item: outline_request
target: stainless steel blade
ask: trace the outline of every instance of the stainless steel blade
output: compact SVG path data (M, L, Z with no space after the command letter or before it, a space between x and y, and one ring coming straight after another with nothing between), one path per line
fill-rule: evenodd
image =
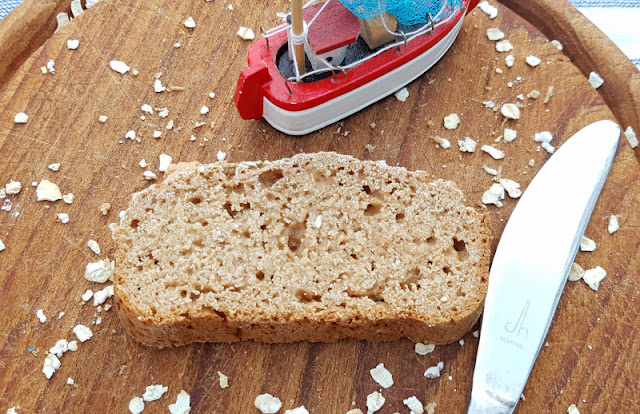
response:
M518 402L548 330L581 239L615 156L620 136L620 127L611 121L598 121L582 129L563 144L542 168L527 188L510 217L498 245L490 271L488 293L486 298L471 396L467 414L489 413L493 414L512 413Z

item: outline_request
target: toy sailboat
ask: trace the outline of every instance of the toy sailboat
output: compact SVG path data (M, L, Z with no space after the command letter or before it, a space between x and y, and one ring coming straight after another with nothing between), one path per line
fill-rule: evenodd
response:
M277 129L291 135L307 134L346 117L391 94L421 75L438 61L447 51L457 36L466 13L477 5L478 0L328 0L316 3L312 0L303 6L302 0L292 0L292 9L281 25L268 31L262 30L262 35L250 49L248 57L248 67L240 74L234 99L240 116L244 119L264 119Z

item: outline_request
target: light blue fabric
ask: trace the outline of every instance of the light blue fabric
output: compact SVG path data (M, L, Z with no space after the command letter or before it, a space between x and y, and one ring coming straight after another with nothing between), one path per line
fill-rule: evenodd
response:
M17 6L22 3L23 0L0 0L0 20L2 19Z

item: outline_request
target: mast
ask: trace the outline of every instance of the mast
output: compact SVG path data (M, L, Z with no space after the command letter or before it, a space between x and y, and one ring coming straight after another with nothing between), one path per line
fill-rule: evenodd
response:
M303 8L303 0L292 0L292 15L291 13L292 20L293 50L299 74L301 75L306 72L305 63L304 37L305 35L304 31Z

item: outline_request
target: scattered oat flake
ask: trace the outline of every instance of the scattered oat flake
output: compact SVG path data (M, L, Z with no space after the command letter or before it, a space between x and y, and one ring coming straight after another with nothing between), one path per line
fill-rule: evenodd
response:
M145 402L149 402L154 401L159 399L168 391L168 387L159 384L147 386L145 392L142 397Z
M93 298L93 306L98 306L102 304L109 298L113 297L114 295L114 286L110 285L101 290L94 293Z
M602 267L598 266L592 269L586 270L583 276L583 280L588 284L590 288L596 291L599 289L599 285L602 280L606 277L607 273Z
M598 73L594 72L590 72L588 80L592 87L596 89L603 85L604 81L604 80Z
M66 382L68 386L69 385L74 385L75 383L75 381L70 377L68 377Z
M370 375L378 384L384 388L388 388L392 386L394 382L391 373L385 368L383 363L380 363L374 368L370 370Z
M407 406L413 414L423 414L424 412L424 408L422 403L414 396L413 396L403 400L403 404Z
M139 414L143 412L144 410L144 403L142 398L138 397L133 397L130 401L128 407L130 413L133 414Z
M516 104L511 103L507 103L503 105L502 104L501 110L500 108L501 113L505 118L512 119L519 119L520 117L520 110Z
M497 160L499 159L503 159L505 156L504 152L494 147L487 145L482 145L481 147L481 151L488 153L490 156Z
M486 33L489 40L491 41L495 41L503 39L505 35L502 31L496 28L489 28Z
M47 319L47 318L42 309L38 309L36 312L36 316L41 323L45 323Z
M505 128L503 136L504 141L508 143L513 141L516 139L517 135L517 131L512 129L506 128Z
M19 194L22 188L21 182L12 180L9 183L5 184L5 191L6 195L15 195Z
M69 193L62 196L62 198L63 202L67 204L72 204L74 200L75 197L73 193Z
M141 159L139 163L139 166L142 168L147 168L148 166L148 164L145 159Z
M486 165L483 164L483 167L484 171L493 176L497 176L498 174L498 170L491 168Z
M149 170L147 170L143 172L143 178L148 181L157 180L157 175L151 171Z
M477 142L471 138L467 137L463 140L458 140L458 144L461 152L467 152L471 153L475 152L477 146Z
M53 74L55 74L55 62L51 59L49 59L46 65L47 71Z
M428 414L435 414L435 408L437 407L437 403L436 402L432 402L425 406L425 413Z
M167 107L163 107L165 108L160 108L158 115L159 117L164 119L164 118L168 117L169 113L169 111Z
M26 113L22 112L20 112L16 114L14 118L14 123L17 124L24 124L28 122L29 117Z
M0 252L5 250L6 248L6 247L2 241L1 239L0 242Z
M536 56L532 55L530 55L525 58L526 63L530 66L533 67L534 67L538 66L541 62L541 59Z
M444 117L444 127L450 130L456 129L460 123L460 119L458 115L454 113Z
M153 138L160 138L162 135L162 131L156 130L154 130L153 133Z
M501 178L499 181L500 184L506 191L511 198L518 198L522 195L522 191L520 189L520 184L513 180Z
M104 123L108 120L108 117L105 115L100 115L98 118L99 122Z
M131 69L125 62L117 60L111 60L109 63L111 69L115 71L124 75L125 74Z
M148 104L143 104L140 109L141 109L142 112L152 115L154 112L152 106Z
M229 377L219 371L217 371L217 375L219 376L219 384L222 389L224 389L228 387L229 385L228 378Z
M48 353L45 358L43 367L42 371L47 379L50 379L56 371L60 368L61 364L59 359L55 354Z
M496 43L496 51L499 52L507 52L513 50L513 46L510 42L510 41L505 39L500 41Z
M153 88L156 93L160 93L166 91L166 87L163 86L161 80L159 79L155 79L154 82Z
M571 404L568 408L567 413L570 414L580 414L579 410L578 409L575 404Z
M357 408L354 409L348 410L346 414L363 414L362 410L361 410Z
M542 131L544 132L535 133L534 136L534 141L539 142L543 142L550 143L553 139L553 135L548 131Z
M87 289L83 295L82 294L81 299L85 302L89 301L93 296L94 292L92 290L88 289Z
M210 99L214 99L216 95L215 92L210 92L208 95Z
M562 51L563 49L563 47L562 43L558 40L552 40L550 43L555 46L558 50Z
M87 246L91 249L90 250L97 255L99 255L101 254L101 250L96 240L91 239L87 242Z
M628 126L624 132L625 136L631 147L631 148L635 148L638 147L639 142L635 132L631 126Z
M19 404L18 406L14 406L7 409L6 414L18 414L18 412L17 410L21 409L20 408Z
M225 152L219 151L218 150L216 157L219 162L221 162L225 160L227 154Z
M271 395L271 394L266 393L260 395L255 398L254 402L254 406L264 414L274 414L278 412L282 406L282 403L280 399Z
M536 99L540 96L540 92L539 91L534 89L535 90L533 90L527 94L527 97L531 99Z
M73 332L76 336L80 342L85 342L90 339L92 338L93 334L90 328L89 328L84 325L80 324L78 324L73 328Z
M581 241L580 244L580 250L584 252L591 252L595 250L596 250L596 245L595 241L591 239L584 236L583 236Z
M487 15L490 19L494 19L497 17L498 13L498 9L485 0L486 1L483 1L478 4L478 8Z
M59 171L61 164L59 163L52 163L48 165L48 169L55 172Z
M543 103L546 104L549 102L551 97L552 97L554 89L554 86L549 86L545 97Z
M194 28L196 27L196 23L194 19L190 16L183 22L183 23L185 27L190 28Z
M69 217L67 213L59 213L58 212L57 217L63 224L65 224L69 222Z
M205 115L209 113L209 108L206 106L202 106L200 110L200 114Z
M243 39L244 40L253 40L255 39L255 35L253 31L249 28L241 26L237 31L237 35Z
M84 275L85 279L91 282L104 283L111 279L112 277L114 266L114 262L111 262L108 258L96 262L88 263L85 269Z
M568 275L568 280L571 281L577 281L583 278L585 271L583 267L578 264L574 262L571 267L570 271Z
M513 67L513 66L515 62L515 57L511 54L505 57L505 65L508 67Z
M432 379L439 378L441 372L444 367L444 363L441 361L435 366L430 367L425 371L424 376L429 379Z
M124 136L125 139L134 140L135 140L136 136L136 132L134 130L130 130L126 132Z
M159 157L159 163L158 170L161 172L166 172L173 160L171 156L167 154L160 154Z
M368 414L373 413L381 409L384 404L385 404L386 400L380 392L373 392L367 396L366 404L368 409Z
M57 185L45 179L46 180L41 180L36 189L36 193L37 201L49 201L54 202L58 200L62 199L62 193Z
M490 204L494 204L498 207L502 207L503 205L502 201L505 197L505 190L503 186L498 183L494 183L487 191L485 191L482 197L482 203L486 205Z
M443 148L446 149L450 148L450 142L448 139L437 136L433 136L432 139L435 142Z
M611 215L609 219L609 223L607 229L610 234L612 234L616 232L619 228L619 221L617 216L615 215Z

